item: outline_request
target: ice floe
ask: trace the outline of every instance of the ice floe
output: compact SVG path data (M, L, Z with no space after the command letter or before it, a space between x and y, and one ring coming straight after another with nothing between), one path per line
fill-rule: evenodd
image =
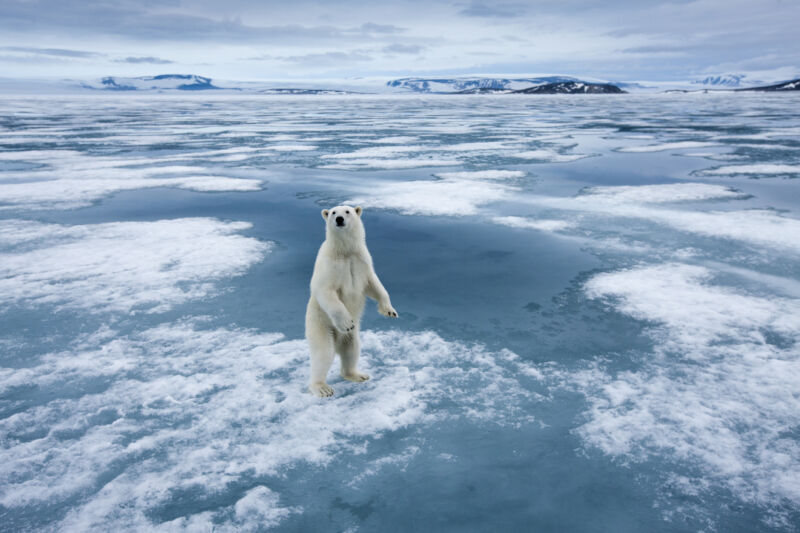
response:
M656 152L661 151L686 149L703 148L720 145L716 142L698 141L678 141L652 145L625 147L619 148L616 150L620 152L639 153Z
M493 180L499 180L521 178L526 176L527 172L523 171L507 170L481 170L479 171L445 172L433 174L437 177L445 179L462 179L467 180L471 179L480 180L486 179Z
M575 227L575 223L563 220L535 219L516 216L504 216L502 217L494 217L491 219L494 223L516 228L520 228L531 229L548 232L555 232Z
M517 357L509 351L490 352L482 347L450 342L431 332L363 332L364 366L376 378L362 385L333 380L338 396L322 402L304 391L308 353L304 341L285 340L278 335L240 329L202 329L202 323L186 321L163 325L123 337L104 331L100 341L86 340L60 352L44 355L27 368L0 371L0 392L20 385L47 388L49 394L37 404L0 419L0 485L0 502L7 510L70 502L72 508L56 527L62 530L93 530L252 529L275 524L301 509L286 507L268 480L300 465L325 465L344 455L368 453L372 441L398 429L428 426L451 417L466 418L476 423L517 425L531 420L519 406L532 396L518 380ZM213 496L218 505L187 516L181 494L192 493L196 502ZM71 391L89 382L103 383L91 393L75 397ZM373 469L386 467L388 458L373 463Z
M541 161L551 163L557 163L570 162L593 156L590 154L562 154L551 150L541 149L537 149L535 150L526 150L513 153L511 156L518 159L533 160Z
M0 300L5 308L11 304L23 306L51 305L57 308L83 308L93 313L138 310L150 312L161 312L186 301L205 297L215 292L215 282L243 273L249 266L261 260L270 249L270 244L240 235L251 224L242 222L225 222L208 218L188 218L148 222L120 222L71 226L47 224L24 220L0 220L0 244L15 245L15 251L0 253Z
M117 192L140 189L163 187L177 188L202 192L240 192L262 190L262 184L260 180L208 175L168 178L91 179L68 179L14 183L0 183L0 210L16 210L66 209L84 207L99 199Z
M392 144L413 143L419 141L419 137L413 136L391 136L375 139L370 139L369 142L380 144Z
M448 159L426 158L420 158L384 159L348 159L340 163L326 164L319 167L325 169L349 170L368 169L406 169L441 166L452 166L457 165L461 162L455 159Z
M309 151L316 150L317 146L313 145L301 144L280 144L276 145L267 145L263 149L284 152L292 152Z
M493 181L443 179L445 180L423 180L375 183L362 193L349 200L351 204L362 204L369 207L388 209L394 209L406 214L464 216L477 214L480 206L499 201L510 199L516 187Z
M43 167L27 171L8 171L0 173L0 210L69 209L83 207L105 196L118 192L145 188L170 187L206 192L237 191L256 191L262 188L262 180L217 175L201 166L182 164L163 164L211 157L240 159L254 155L254 151L246 147L240 147L150 158L138 156L123 157L111 156L92 156L72 150L40 150L0 152L0 159L7 161L20 161L38 164Z
M800 174L800 165L777 164L761 163L763 164L741 165L733 165L703 170L698 173L705 175L775 175Z
M669 226L678 230L718 238L737 240L751 245L766 246L795 253L800 252L800 220L768 209L758 209L723 211L701 211L670 208L652 205L688 201L746 198L743 193L726 187L703 184L686 183L633 187L598 187L586 189L585 193L571 198L528 195L524 200L533 205L571 211L580 211L626 218L638 218Z
M584 199L589 202L618 203L665 203L725 199L737 199L748 198L747 194L732 188L713 184L697 183L679 183L675 184L642 185L638 186L608 186L588 187L583 189L577 199Z
M756 295L716 283L712 271L696 265L671 263L598 274L584 285L588 297L605 300L619 312L645 322L656 351L643 356L640 369L611 371L601 362L571 376L561 376L585 394L590 406L578 434L593 446L624 461L645 460L653 456L666 457L673 465L675 475L688 475L695 490L712 487L725 488L745 502L768 506L800 505L800 447L792 435L800 422L800 398L796 394L800 381L800 355L796 348L800 338L800 300Z

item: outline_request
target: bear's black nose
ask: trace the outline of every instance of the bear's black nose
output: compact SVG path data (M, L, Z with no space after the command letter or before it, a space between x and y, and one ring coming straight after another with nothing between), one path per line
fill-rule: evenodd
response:
M337 226L343 226L344 224L344 219L342 216L338 216L337 218L336 216L336 222Z

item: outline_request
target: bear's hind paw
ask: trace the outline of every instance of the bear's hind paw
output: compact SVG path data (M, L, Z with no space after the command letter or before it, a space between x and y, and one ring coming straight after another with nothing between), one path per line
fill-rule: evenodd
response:
M350 374L342 374L342 378L349 381L356 382L363 382L369 380L371 376L358 372Z
M318 397L329 397L333 396L334 392L333 388L328 385L324 383L313 383L309 385L309 391L313 394Z

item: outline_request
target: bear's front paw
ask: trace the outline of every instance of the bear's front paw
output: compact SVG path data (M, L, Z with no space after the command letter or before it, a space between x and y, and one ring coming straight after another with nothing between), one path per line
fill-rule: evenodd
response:
M313 394L318 397L329 397L333 396L334 392L333 388L325 383L311 383L309 386L309 391Z
M389 302L384 304L380 304L378 310L381 315L388 317L397 318L398 314Z
M346 315L341 315L334 317L333 322L334 327L339 331L343 333L351 333L355 328L355 322L350 316Z

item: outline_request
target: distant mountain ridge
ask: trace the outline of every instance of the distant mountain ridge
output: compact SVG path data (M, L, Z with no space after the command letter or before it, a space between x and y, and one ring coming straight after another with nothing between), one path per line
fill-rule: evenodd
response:
M722 75L708 76L702 79L692 81L693 84L698 84L708 86L740 87L742 85L742 81L748 77L744 74L726 74Z
M743 89L738 89L738 91L761 91L770 92L793 91L800 91L800 78L791 80L776 84L765 86L745 88Z
M583 81L577 78L568 76L544 76L540 77L509 78L505 77L482 77L422 78L418 77L397 79L388 81L385 85L390 88L407 90L412 92L427 93L484 93L510 91L528 88L532 86L553 83L578 82Z
M194 91L201 90L213 90L222 89L211 83L211 78L188 74L164 74L155 76L141 77L121 77L109 76L102 78L98 84L86 83L81 84L84 88L100 90L121 91L166 90Z
M781 92L799 90L800 78L787 81L755 83L747 74L722 74L688 82L664 82L659 86L657 82L612 82L593 79L587 80L565 75L550 75L519 77L507 76L406 77L388 81L373 79L321 82L305 80L284 85L266 81L213 80L209 77L190 74L159 74L161 75L134 77L110 76L87 81L75 80L61 80L50 89L60 86L70 91L87 90L101 92L161 93L165 94L189 91L263 95L334 95L391 93L426 94L616 94L628 92L665 92L754 91ZM3 88L0 82L0 93Z
M359 94L364 94L359 92L331 89L320 89L298 88L270 88L257 91L261 94L278 95L336 95Z
M796 90L786 85L797 81L797 76L791 79L787 77L777 78L770 76L765 77L761 76L757 78L752 75L743 73L735 74L730 73L726 74L709 76L705 78L692 81L692 84L701 85L709 89L756 90Z
M568 82L550 83L511 92L514 94L622 94L627 92L612 84L604 83L595 83L570 81Z

